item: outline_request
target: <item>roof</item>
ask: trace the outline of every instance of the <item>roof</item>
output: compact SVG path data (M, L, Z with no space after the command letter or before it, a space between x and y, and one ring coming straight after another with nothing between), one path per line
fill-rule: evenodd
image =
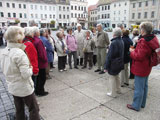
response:
M99 0L98 2L98 6L103 5L109 4L113 2L114 1L116 0Z

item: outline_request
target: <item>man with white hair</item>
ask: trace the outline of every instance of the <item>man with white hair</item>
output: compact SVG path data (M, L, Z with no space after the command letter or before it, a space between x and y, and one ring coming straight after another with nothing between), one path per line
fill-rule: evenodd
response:
M79 61L80 63L80 65L83 66L83 56L84 58L83 49L85 37L85 32L86 31L82 30L82 28L81 24L77 24L77 29L74 33L75 37L77 41L78 48L77 53L77 65L79 65ZM80 62L79 60L79 55L80 56Z
M122 30L120 28L116 28L113 33L113 39L110 41L112 42L109 48L108 54L107 54L105 66L105 70L108 71L109 77L109 81L110 85L109 86L110 88L108 93L107 94L108 96L115 97L117 96L117 92L119 95L121 92L120 85L120 81L119 74L122 69L124 69L124 61L123 63L124 56L123 58L124 54L124 44L122 38L121 39L122 34Z
M97 26L98 33L97 38L97 55L98 69L94 71L96 72L100 72L98 73L101 74L105 73L104 70L105 61L106 55L106 51L108 47L109 43L110 44L108 36L108 34L102 30L102 26L103 25L99 24Z

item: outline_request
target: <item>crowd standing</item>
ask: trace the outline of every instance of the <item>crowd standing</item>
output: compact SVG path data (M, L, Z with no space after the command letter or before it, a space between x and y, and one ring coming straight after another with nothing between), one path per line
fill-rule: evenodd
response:
M129 30L127 30L121 25L113 30L113 38L109 41L108 35L103 29L102 25L98 24L96 28L94 27L90 30L83 30L81 25L77 23L77 30L73 32L72 26L67 28L67 33L65 36L63 28L56 33L57 40L55 40L51 34L51 29L40 29L36 26L23 28L17 26L13 26L9 27L5 33L4 37L7 43L7 47L3 51L0 56L0 65L8 83L8 88L9 92L13 95L16 108L16 119L21 120L25 119L24 108L24 103L28 106L30 113L30 120L39 120L39 110L35 96L45 96L49 94L45 89L45 84L47 79L51 79L53 77L49 74L51 70L52 71L55 53L56 51L58 58L58 68L59 72L67 71L67 63L69 64L69 68L72 69L72 58L73 56L74 69L80 69L78 66L80 65L82 69L87 69L87 63L89 63L88 69L91 70L93 66L97 64L98 68L94 71L100 74L107 72L109 76L109 82L107 95L116 98L117 94L121 94L121 87L129 86L129 66L131 67L130 78L135 78L134 89L134 96L132 104L127 104L127 108L137 111L145 107L148 90L148 78L152 68L152 66L150 63L150 57L153 51L159 48L158 38L152 33L153 27L150 22L145 22L140 24L140 31L137 29L133 30L133 37L134 38L130 39L129 34ZM0 37L1 40L3 37Z

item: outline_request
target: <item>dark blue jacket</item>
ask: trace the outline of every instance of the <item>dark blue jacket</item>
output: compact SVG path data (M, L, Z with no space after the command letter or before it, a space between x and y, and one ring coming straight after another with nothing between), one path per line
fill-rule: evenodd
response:
M132 40L128 37L130 36L124 36L122 37L124 44L124 64L128 63L130 61L130 57L129 50L130 46L134 45L133 44Z
M46 49L47 54L48 62L53 62L53 54L52 51L53 53L53 48L51 44L47 39L46 37L42 36L40 36L40 38L42 41Z
M107 53L105 66L104 66L106 70L107 70L110 75L115 75L119 74L119 73L124 67L124 62L123 62L124 60L123 61L124 55L124 45L123 41L121 37L115 37L117 38L113 38L111 41L111 45L110 45L108 53ZM117 66L115 65L113 65L113 61L114 61L119 58L120 58L121 58L121 60L123 63L117 65ZM117 70L115 69L119 67L119 66L123 66L123 68L119 70L118 68ZM115 66L114 70L113 67L114 66Z

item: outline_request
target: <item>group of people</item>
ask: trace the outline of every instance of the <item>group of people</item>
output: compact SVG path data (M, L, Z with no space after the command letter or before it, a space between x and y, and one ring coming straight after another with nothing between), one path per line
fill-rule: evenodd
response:
M110 41L107 33L103 31L101 23L97 25L97 28L93 27L91 31L89 30L82 30L82 27L79 23L77 26L77 30L72 33L73 31L71 27L67 27L67 35L64 34L64 30L62 28L56 33L57 39L56 41L51 35L51 31L48 29L40 29L37 27L30 27L22 28L17 26L13 26L9 27L5 33L4 37L7 42L7 47L1 52L0 59L0 65L8 83L8 88L9 92L13 95L16 108L16 120L21 120L25 119L24 104L28 106L30 114L30 120L39 120L39 108L34 95L41 96L49 95L48 94L44 87L46 79L52 79L49 73L53 67L54 51L56 51L58 56L58 68L59 72L67 71L66 64L68 63L71 70L73 65L76 70L80 64L82 70L83 69L87 68L87 63L89 63L89 69L90 71L97 61L97 69L94 71L103 74L108 71L109 77L109 84L107 96L115 97L119 94L121 94L121 87L129 86L129 77L128 72L129 62L131 67L130 78L135 78L134 92L134 96L133 103L127 105L128 108L134 110L139 111L141 107L144 108L146 104L146 101L148 89L148 79L152 66L148 63L150 63L150 56L152 55L152 51L158 48L159 46L158 40L156 36L152 34L153 27L151 23L145 22L140 25L140 37L139 34L139 30L133 30L133 39L131 40L129 36L129 30L125 29L121 26L113 31L113 37ZM73 59L74 65L72 62L72 55Z

